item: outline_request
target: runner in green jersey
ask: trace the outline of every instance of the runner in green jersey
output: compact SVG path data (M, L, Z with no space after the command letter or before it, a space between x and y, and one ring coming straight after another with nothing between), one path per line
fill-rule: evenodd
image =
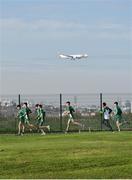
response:
M32 129L36 129L36 127L32 124L30 122L30 115L28 115L32 113L32 112L28 106L26 101L25 104L24 102L22 108L25 114L25 124L28 126L30 131L32 131ZM25 130L25 126L23 126L23 134Z
M39 128L42 134L40 135L45 135L46 134L44 130L44 129L48 129L46 130L50 131L50 126L49 125L45 126L43 126L43 125L45 121L45 112L42 107L42 105L36 104L36 108L37 118L36 116L37 122L37 127L39 131Z
M122 111L118 104L118 102L114 102L114 119L116 122L116 126L119 132L120 130L120 126L124 124L129 123L128 121L123 121L122 118Z
M21 106L19 105L17 105L17 108L18 112L17 117L19 118L18 127L18 135L23 135L23 129L25 122L25 112L22 108L21 110Z
M64 115L62 116L68 115L69 119L68 120L66 129L65 133L67 133L69 129L70 123L71 123L80 127L81 127L81 129L84 129L84 125L76 121L75 120L74 113L75 111L73 107L71 106L69 101L67 101L66 104L66 109L63 113L62 115ZM80 128L79 127L79 131L80 133Z
M30 115L32 112L30 108L28 106L27 102L24 102L23 107L25 109L26 115L26 122L24 123L29 124L30 124Z

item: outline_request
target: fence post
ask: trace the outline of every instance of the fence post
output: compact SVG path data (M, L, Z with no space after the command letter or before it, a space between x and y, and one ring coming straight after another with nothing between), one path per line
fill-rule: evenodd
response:
M62 94L60 94L60 131L64 130L62 128Z
M102 93L100 93L100 112L102 112ZM101 129L102 131L102 127L103 115L104 114L100 113L101 126Z
M21 102L21 97L19 93L18 98L18 103L20 106Z

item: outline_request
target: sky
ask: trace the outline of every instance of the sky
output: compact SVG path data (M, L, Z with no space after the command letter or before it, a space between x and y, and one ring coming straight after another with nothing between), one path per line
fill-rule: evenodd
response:
M132 0L18 0L0 0L0 94L39 94L74 93L132 93ZM75 61L65 60L58 58L58 53L71 54L79 54L86 53L90 56L87 59Z

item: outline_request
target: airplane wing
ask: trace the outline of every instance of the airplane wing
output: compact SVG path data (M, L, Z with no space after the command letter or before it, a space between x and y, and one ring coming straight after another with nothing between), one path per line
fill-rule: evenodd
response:
M69 55L60 54L59 57L62 58L73 58L73 56Z

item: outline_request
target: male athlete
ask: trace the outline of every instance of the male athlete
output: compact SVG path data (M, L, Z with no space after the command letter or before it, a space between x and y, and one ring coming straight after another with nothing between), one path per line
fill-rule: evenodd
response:
M19 118L18 127L18 135L23 135L23 131L25 122L25 113L23 109L22 110L20 105L17 105L17 111L18 109L17 117Z
M34 125L30 123L30 115L28 115L32 113L32 112L28 106L26 101L24 104L23 102L22 108L25 114L25 124L28 125L29 129L30 127L30 131L32 131L32 129L36 128ZM22 130L24 134L25 129L25 126L23 126L23 130Z
M114 102L114 120L116 121L116 125L119 132L120 132L120 126L124 124L129 123L128 121L124 121L123 123L122 118L122 111L118 104L118 102Z
M81 127L81 129L84 129L84 125L74 120L75 119L74 114L75 111L73 107L71 106L69 101L67 101L66 104L66 111L63 112L62 116L64 116L68 115L69 119L68 120L66 129L65 133L67 133L69 129L70 123L72 123L73 124ZM80 127L79 129L79 134L80 132Z
M102 110L103 116L103 124L109 128L111 132L112 131L113 133L113 130L111 125L109 121L110 121L110 115L112 111L107 105L104 101L103 104L103 112Z
M38 131L40 128L41 134L41 135L45 135L46 134L44 130L46 128L49 132L50 130L50 126L49 125L45 126L42 125L45 123L45 114L46 114L43 108L42 109L42 105L36 104L35 108L36 107L37 118L36 116L37 121L37 125Z

